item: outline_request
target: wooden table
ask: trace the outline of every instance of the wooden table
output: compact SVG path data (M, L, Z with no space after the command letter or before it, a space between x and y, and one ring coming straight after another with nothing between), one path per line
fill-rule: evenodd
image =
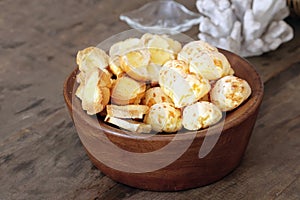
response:
M127 1L113 0L109 1L91 0L32 0L28 1L20 0L11 1L0 0L0 135L0 200L17 199L204 199L300 199L300 107L298 103L300 98L300 21L296 19L287 19L295 31L295 38L275 51L249 59L257 68L265 84L265 95L255 128L241 165L233 172L218 182L204 187L178 192L155 192L139 190L117 183L106 176L94 167L86 155L74 128L64 103L62 92L63 81L75 66L75 56L78 50L97 44L108 37L129 28L126 24L118 19L121 13L137 8L146 2L135 0ZM188 8L196 11L194 1L188 2L181 0ZM196 39L197 26L185 33Z

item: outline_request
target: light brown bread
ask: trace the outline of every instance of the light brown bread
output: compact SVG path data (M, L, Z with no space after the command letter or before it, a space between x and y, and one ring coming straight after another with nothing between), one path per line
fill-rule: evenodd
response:
M121 69L134 79L140 81L145 81L150 80L149 74L147 68L147 67L150 63L150 54L148 50L146 49L141 49L143 50L139 50L131 51L127 53L120 57L120 65Z
M204 96L210 91L211 87L208 80L198 75L193 74L188 72L188 65L183 61L176 60L172 60L165 63L165 64L160 71L159 82L160 86L166 95L167 94L171 99L174 103L175 107L180 108L185 106L190 105L197 101Z
M101 70L98 68L95 69L85 73L85 78L84 82L81 82L77 89L76 93L75 93L77 97L81 99L82 103L82 108L87 111L88 114L92 115L101 112L105 107L108 103L110 99L110 91L111 83L110 74L108 74L105 70Z
M109 62L109 69L112 73L118 77L122 76L125 72L124 71L120 66L120 57L129 52L134 50L143 48L143 45L140 39L138 38L130 38L123 41L118 42L112 45L109 51L109 57L110 55Z
M110 95L110 91L108 87L105 85L110 86L110 80L102 79L100 78L106 75L103 75L104 72L99 69L98 69L94 71L90 71L87 75L84 86L83 87L81 92L79 91L77 92L81 94L82 104L83 109L87 111L88 114L92 115L102 111L108 102L109 100ZM109 81L108 83L103 83L106 81L104 80Z
M150 107L155 104L159 103L163 103L164 102L174 104L171 98L165 94L161 88L159 87L152 87L154 88L150 88L146 91L144 96L142 100L142 104L146 105Z
M206 128L219 122L222 117L222 113L218 107L211 103L206 101L200 101L188 106L183 109L182 120L183 127L189 130L198 130L202 128Z
M228 111L232 110L236 108L241 104L249 97L251 93L251 89L248 83L244 80L235 76L225 76L217 81L210 92L210 98L212 103L219 107L221 111Z
M149 113L145 116L144 121L146 123L151 125L153 130L159 132L175 132L181 129L182 126L181 111L180 109L175 108L173 104L167 103L158 103L150 107Z
M141 40L149 51L151 56L150 57L150 62L157 65L161 66L168 61L176 58L177 54L180 50L181 48L181 44L165 35L160 35L145 33L141 38Z
M146 89L146 85L131 78L126 76L124 76L119 78L113 83L111 94L111 99L112 103L120 105L137 104L139 104L141 99L143 96Z
M106 117L104 121L115 125L119 127L127 130L130 131L138 133L148 133L152 131L151 125L136 121L132 120L121 119L119 118L106 116Z
M105 69L108 67L109 63L109 57L103 50L96 47L89 47L82 50L77 53L76 61L79 67L79 70L82 72L87 72L94 69L94 68Z
M218 49L203 41L199 40L200 41L194 41L187 44L181 50L178 55L178 60L182 60L189 64L189 68L190 72L201 75L203 77L209 80L216 80L224 76L228 75L232 75L234 72L229 63L227 59L223 54L218 51Z
M149 107L145 105L125 105L121 106L117 105L112 105L112 104L106 106L107 114L107 116L111 117L124 118L129 118L142 119L144 115L148 113L149 109Z

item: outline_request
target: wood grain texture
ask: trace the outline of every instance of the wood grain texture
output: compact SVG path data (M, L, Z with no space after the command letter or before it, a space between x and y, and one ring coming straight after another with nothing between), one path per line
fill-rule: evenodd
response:
M119 14L139 7L147 1L131 0L127 1L113 0L109 1L99 0L32 0L28 1L18 0L13 1L1 0L0 5L0 135L0 199L156 199L299 199L300 184L299 141L299 108L297 103L299 98L300 24L298 19L288 19L296 32L293 40L280 46L278 50L249 59L257 68L265 82L265 97L261 112L243 161L238 169L217 183L201 188L175 193L161 193L138 190L112 181L93 166L85 153L66 110L62 94L63 81L73 69L76 52L88 46L95 45L111 35L128 29L128 25L118 20ZM195 25L187 34L196 40L198 30ZM196 11L195 2L179 0L189 8Z

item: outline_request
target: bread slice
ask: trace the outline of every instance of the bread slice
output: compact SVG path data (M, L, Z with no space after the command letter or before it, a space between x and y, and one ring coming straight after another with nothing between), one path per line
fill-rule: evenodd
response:
M183 46L183 47L179 53L178 54L177 59L179 60L183 60L188 63L196 56L200 53L203 52L218 52L218 49L215 47L203 41L199 40L198 41L194 41L190 42Z
M150 133L152 129L151 130L151 125L136 121L132 120L120 119L121 118L111 117L107 115L104 121L115 125L119 127L127 130L132 132L141 133Z
M121 106L115 105L108 105L106 106L107 114L109 117L126 118L131 118L142 119L145 113L146 114L147 114L149 110L149 107L145 105L125 105Z
M222 53L218 52L200 52L200 53L193 57L189 64L189 68L192 73L198 74L209 80L216 80L224 76L233 74L234 72L229 62L225 56Z
M123 71L124 71L131 77L136 80L141 81L145 81L149 80L149 76L147 68L150 62L150 54L148 50L146 49L143 49L139 50L131 51L127 53L120 57L120 65Z
M170 38L166 35L159 35L147 33L145 33L141 38L141 40L147 48L148 47L162 49L168 50L172 52L172 54L176 54L180 51L182 47L180 43L177 41Z
M146 89L146 85L133 79L126 76L124 76L119 78L114 82L111 93L111 102L120 105L136 104L139 104L141 99L143 96Z
M177 57L177 53L181 50L181 44L177 41L174 40L170 38L166 35L159 35L147 33L140 38L150 53L150 63L156 65L161 66L168 61L171 60L175 59Z
M203 41L199 40L200 41L194 41L189 43L184 46L178 54L177 60L182 60L189 64L189 71L200 75L209 80L216 80L224 76L234 74L234 70L232 69L230 64L226 57L221 53L219 52L217 48Z
M86 77L85 82L80 84L76 92L76 96L80 98L82 101L82 108L87 111L88 114L91 115L101 112L105 107L108 103L110 99L110 90L111 84L110 75L105 73L106 72L96 68L95 70L92 70L86 73Z
M141 39L137 38L129 38L123 41L118 42L112 45L109 51L109 56L113 58L116 56L121 56L130 51L131 51L143 48L143 45Z
M125 72L121 69L120 64L120 60L119 56L116 56L112 58L111 56L109 60L109 65L108 69L117 77L121 77Z
M109 56L102 50L96 47L89 47L82 50L77 53L76 61L79 67L79 70L82 72L87 72L96 68L102 69L106 69L109 63Z
M123 41L118 42L112 45L109 51L109 57L110 55L109 62L109 69L112 73L118 77L122 76L124 74L124 70L120 67L120 57L126 53L127 53L130 51L134 51L134 50L143 48L143 45L140 39L138 38L130 38Z

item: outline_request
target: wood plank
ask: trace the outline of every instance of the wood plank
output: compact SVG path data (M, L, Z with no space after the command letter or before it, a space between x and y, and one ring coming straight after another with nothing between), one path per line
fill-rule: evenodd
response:
M58 199L66 199L77 198L88 199L92 196L96 196L98 192L105 191L116 184L115 182L105 176L97 169L92 165L87 156L74 129L73 124L65 108L57 111L49 116L45 120L40 121L29 127L12 134L5 140L0 142L0 161L1 171L0 182L6 184L1 184L0 191L1 199L53 199L54 197Z

